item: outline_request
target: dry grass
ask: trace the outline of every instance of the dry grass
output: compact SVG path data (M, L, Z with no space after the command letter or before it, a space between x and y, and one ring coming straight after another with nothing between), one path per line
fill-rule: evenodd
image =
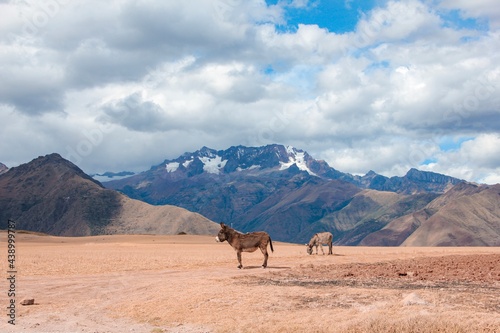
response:
M498 298L500 287L500 256L500 248L380 248L346 247L334 248L334 256L307 256L304 246L276 242L266 270L260 268L263 256L259 253L243 254L244 270L237 270L236 254L228 244L216 244L213 236L104 236L73 238L62 238L18 233L18 301L25 297L34 297L37 305L29 307L18 307L17 327L6 326L6 320L0 321L0 331L29 332L201 332L337 332L341 333L368 332L500 332L500 305ZM478 263L483 260L485 264L479 275L477 267L466 261ZM417 267L422 274L399 275L401 270L417 272ZM5 251L0 252L2 262L6 262ZM4 245L5 235L0 232L0 240ZM6 299L1 297L2 308Z
M369 318L364 320L366 321L351 326L346 329L340 330L341 333L371 332L376 333L398 333L403 332L426 333L430 332L453 333L488 331L486 327L480 328L480 327L461 324L453 321L446 317L444 318L427 318L429 316L421 315L415 317L399 319L388 320L382 316L375 318Z

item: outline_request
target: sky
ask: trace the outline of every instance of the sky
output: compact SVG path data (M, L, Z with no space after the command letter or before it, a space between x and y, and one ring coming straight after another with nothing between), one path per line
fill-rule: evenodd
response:
M166 159L171 159L206 146L217 150L239 145L256 146L278 143L302 149L340 171L361 175L371 170L386 176L402 176L411 168L441 173L470 181L491 184L500 182L500 9L497 0L410 0L406 1L356 0L202 0L180 1L126 0L105 1L85 0L0 0L0 162L12 167L54 152L73 162L89 174L111 171L144 171Z

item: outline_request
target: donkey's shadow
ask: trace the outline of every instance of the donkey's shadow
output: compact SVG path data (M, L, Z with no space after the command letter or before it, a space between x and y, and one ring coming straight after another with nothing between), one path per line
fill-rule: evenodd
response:
M263 267L261 266L245 266L241 269L260 269L265 270L274 269L291 269L291 267L285 266L267 266L267 268L263 269Z

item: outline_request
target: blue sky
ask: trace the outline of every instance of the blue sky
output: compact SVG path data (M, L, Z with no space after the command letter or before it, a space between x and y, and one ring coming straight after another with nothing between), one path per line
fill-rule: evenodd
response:
M292 1L266 0L266 3L271 6L282 5L285 13L284 18L285 22L276 25L278 30L283 31L296 30L299 24L312 25L316 25L331 32L341 34L355 30L358 22L362 17L385 2L381 1L369 0L364 1L340 0ZM488 32L488 17L467 17L463 15L459 9L438 9L437 12L443 20L443 25L459 29L471 29Z
M445 152L450 151L455 151L459 150L464 142L470 141L474 140L474 137L460 137L456 138L448 137L443 137L440 139L439 146L440 150Z
M161 162L204 147L223 149L236 145L255 146L278 143L299 147L344 173L363 174L371 170L388 176L403 175L411 168L433 171L472 181L490 183L500 183L500 10L497 0L405 0L401 1L243 0L143 1L51 0L47 1L0 1L0 92L0 161L10 167L27 162L40 155L56 152L75 163L88 173L129 170L139 172Z
M375 1L370 0L364 1L348 1L342 0L320 1L319 0L303 5L293 5L293 3L285 7L285 13L284 17L286 21L283 25L278 25L279 29L285 30L298 28L298 24L317 25L321 28L328 29L328 31L336 33L343 33L354 30L359 19L363 14L370 11L375 6ZM269 5L276 5L280 1L265 1Z

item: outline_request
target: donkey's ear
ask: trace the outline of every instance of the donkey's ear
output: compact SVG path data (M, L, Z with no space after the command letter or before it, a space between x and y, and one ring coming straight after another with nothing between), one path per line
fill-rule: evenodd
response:
M225 228L226 227L224 223L221 222L220 224L222 228Z

